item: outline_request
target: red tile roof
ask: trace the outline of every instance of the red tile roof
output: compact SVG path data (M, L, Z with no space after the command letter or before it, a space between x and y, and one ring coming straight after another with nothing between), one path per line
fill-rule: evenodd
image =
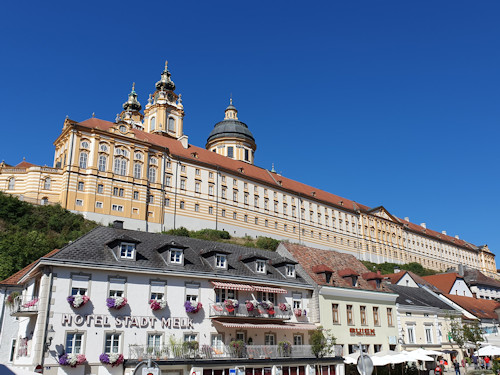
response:
M449 293L454 284L457 279L464 279L456 273L446 273L442 274L421 277L426 281L430 283L436 287L445 294Z
M498 319L498 316L494 310L500 307L500 303L494 300L478 299L472 297L460 296L449 294L443 295L457 304L472 314L481 319Z
M24 161L21 162L14 167L15 168L28 168L32 167L37 166L37 165Z
M312 267L312 272L317 273L315 274L330 272L328 273L333 273L334 271L329 267L323 264L321 264Z
M313 281L319 285L327 285L354 289L373 290L391 292L388 288L382 285L378 290L375 285L362 278L358 278L358 287L353 287L350 278L346 279L339 275L339 271L347 269L356 274L361 274L369 272L367 268L356 258L352 255L338 252L331 250L323 250L285 242L282 244L299 263L304 270L306 271ZM327 268L334 271L331 276L333 283L327 283L325 275L316 273L317 267Z
M4 280L0 281L0 285L14 285L18 284L21 279L38 263L40 259L45 258L49 258L58 252L59 252L60 249L54 249L39 259L33 262Z
M393 284L397 284L400 280L405 274L409 274L410 276L418 285L427 287L429 289L437 292L442 293L442 291L431 283L427 281L420 276L410 271L405 270L401 270L401 271L397 273L387 274L383 275L384 277L389 279L392 285Z
M184 148L180 141L160 135L150 133L136 129L132 129L135 138L163 148L168 148L171 154L175 157L189 160L195 163L204 163L219 167L230 171L236 175L240 174L247 178L256 180L261 182L281 189L288 190L298 195L324 202L351 211L356 211L369 212L372 208L356 202L321 190L287 178L254 165L232 159L193 145L188 145L188 148ZM399 222L414 232L436 238L470 250L477 250L477 247L465 241L454 238L395 217ZM76 124L87 128L96 129L107 131L117 124L96 118L91 118Z
M359 276L359 273L350 268L345 268L338 271L339 276L343 277L352 276Z

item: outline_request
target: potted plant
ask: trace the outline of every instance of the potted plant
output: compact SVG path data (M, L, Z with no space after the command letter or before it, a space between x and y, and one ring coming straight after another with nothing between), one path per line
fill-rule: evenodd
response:
M86 304L90 299L88 296L84 295L76 295L74 296L72 295L67 297L67 300L71 307L75 308L79 308Z
M124 360L124 358L122 354L114 353L102 353L99 357L100 362L106 365L110 365L113 367L119 366Z
M284 312L286 311L290 311L291 307L290 304L286 303L280 303L279 305L279 309Z
M157 300L151 299L149 302L150 306L153 311L164 309L166 307L167 303L165 300Z
M278 344L278 350L279 354L283 357L289 357L291 354L292 348L292 344L288 341L280 341Z
M107 307L111 309L120 309L126 305L127 303L127 299L124 297L110 297L106 299L106 301Z
M199 344L198 341L186 341L183 343L183 347L184 351L187 351L190 357L194 357L196 354L199 348Z
M250 300L246 300L245 302L245 306L246 306L248 312L252 312L257 306L257 301Z
M227 299L225 300L224 301L224 305L227 311L231 313L232 312L236 309L238 308L239 304L238 300L234 299Z
M294 310L294 314L296 317L305 316L306 316L306 310L304 309L305 310L297 308L295 309Z
M81 354L69 353L71 354L64 354L59 357L58 361L60 365L73 367L73 368L86 362L86 358L85 355Z
M187 313L196 313L202 308L202 304L201 302L191 301L186 301L184 304L185 309Z
M13 291L15 292L10 293L7 298L5 303L9 308L13 308L14 304L15 304L15 300L19 298L21 294L21 293L17 291Z
M234 357L239 358L243 357L244 349L245 351L246 346L245 342L241 340L234 340L229 343L229 347L230 346L233 356L234 354Z
M270 315L274 315L275 314L274 305L272 302L267 300L268 301L264 301L260 302L260 306L264 309L266 309L268 314Z

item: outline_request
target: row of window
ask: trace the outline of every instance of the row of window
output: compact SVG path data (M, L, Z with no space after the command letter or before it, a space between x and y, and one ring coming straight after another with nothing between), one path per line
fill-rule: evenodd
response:
M354 325L355 323L354 311L353 310L353 305L346 305L346 321L348 325ZM332 322L335 324L340 324L340 317L339 304L333 303L332 306ZM372 310L373 318L373 322L374 326L381 326L379 307L373 305ZM360 306L360 325L368 325L367 320L367 310L366 306ZM387 325L391 327L394 326L393 313L393 308L387 308Z

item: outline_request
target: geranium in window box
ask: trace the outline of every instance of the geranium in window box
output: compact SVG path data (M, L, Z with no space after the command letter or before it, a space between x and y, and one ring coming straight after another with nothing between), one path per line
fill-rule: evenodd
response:
M248 312L250 312L254 310L257 307L258 303L257 301L248 300L244 302Z
M106 301L107 307L111 309L120 309L126 305L127 303L127 299L124 297L110 297L106 299Z
M267 300L265 301L260 302L260 306L265 309L267 310L270 309L274 309L274 304L270 301Z
M99 357L100 362L106 365L110 365L114 367L118 366L123 363L124 359L124 358L122 354L114 353L102 353Z
M167 301L163 300L155 300L153 299L149 301L150 306L153 311L164 309L167 305Z
M67 297L67 300L71 307L75 308L79 308L86 304L90 299L88 296L84 295L76 295L74 296L72 295Z
M297 308L295 310L294 308L294 313L296 317L305 316L306 316L306 310L304 309L305 310Z
M191 301L186 301L184 304L185 309L187 313L196 313L202 308L202 304L201 302Z
M279 305L279 309L284 312L285 311L290 311L291 309L291 308L290 304L286 303L280 303Z
M226 309L228 312L232 312L236 309L238 308L239 304L238 300L234 299L227 299L225 300L224 301L224 305Z
M75 367L82 364L87 361L86 360L86 356L82 354L77 354L72 353L68 354L64 354L60 356L58 361L60 365L65 366Z

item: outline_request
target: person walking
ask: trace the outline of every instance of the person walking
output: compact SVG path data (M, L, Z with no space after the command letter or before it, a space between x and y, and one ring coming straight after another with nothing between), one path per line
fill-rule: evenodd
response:
M460 366L457 360L455 359L453 363L456 375L460 375Z
M485 364L485 368L488 369L489 369L490 358L486 356L484 360Z

